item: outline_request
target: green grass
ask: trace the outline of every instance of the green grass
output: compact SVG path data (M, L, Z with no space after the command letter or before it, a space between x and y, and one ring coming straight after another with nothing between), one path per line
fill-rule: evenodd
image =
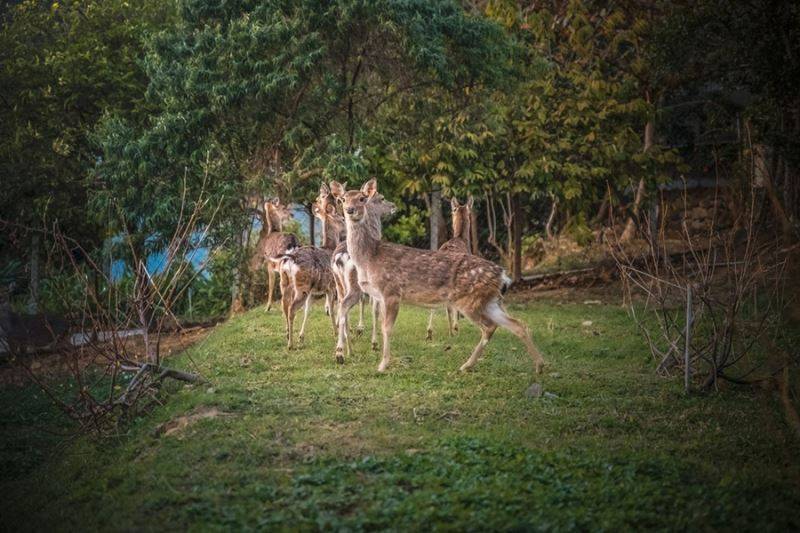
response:
M164 406L130 424L124 436L99 442L83 439L63 445L32 427L59 425L45 399L31 389L7 389L0 397L4 505L0 526L42 530L263 529L467 529L614 530L635 528L784 530L799 528L798 447L790 438L776 400L762 390L738 388L707 396L684 396L679 381L656 378L650 357L624 312L617 307L541 302L509 309L531 327L549 365L539 380L555 397L530 399L523 393L532 380L531 362L514 336L498 331L473 373L457 372L477 339L477 331L463 321L459 337L447 339L443 313L438 316L435 342L424 342L427 312L407 307L401 309L393 344L395 357L387 375L376 374L378 359L365 337L355 343L356 354L341 367L334 363L330 322L315 305L304 349L285 350L280 315L258 309L218 327L207 340L171 364L201 371L212 385L173 387ZM159 425L209 405L229 414L201 420L172 435L158 435Z

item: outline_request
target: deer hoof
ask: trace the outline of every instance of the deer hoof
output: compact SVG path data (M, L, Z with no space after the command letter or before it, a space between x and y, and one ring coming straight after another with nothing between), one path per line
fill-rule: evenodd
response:
M336 363L339 364L344 364L344 356L340 353L336 355Z
M304 334L300 334L298 338L299 343L304 343L305 339Z
M427 330L426 339L426 341L431 341L432 339L432 330Z
M382 362L382 363L379 364L377 371L380 373L384 373L386 370L387 364Z
M472 369L473 365L468 363L464 363L460 368L459 370L462 372L466 372Z
M544 362L542 361L537 361L535 364L535 370L536 374L541 374L544 366Z
M362 326L358 326L355 331L355 334L356 338L360 338L364 332L364 327Z
M371 345L372 352L373 351L378 351L379 349L378 343L375 341L373 341Z

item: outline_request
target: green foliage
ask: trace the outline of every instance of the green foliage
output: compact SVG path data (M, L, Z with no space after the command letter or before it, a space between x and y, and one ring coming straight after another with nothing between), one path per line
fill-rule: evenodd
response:
M72 238L87 239L95 245L102 236L97 226L99 215L87 210L88 195L96 186L85 179L98 157L88 136L104 112L112 112L131 118L145 116L151 109L143 99L147 81L139 63L142 57L141 39L154 29L170 24L174 10L174 3L157 1L131 2L120 0L47 2L27 0L7 9L0 34L0 158L0 172L4 177L4 185L0 193L0 210L5 218L21 223L36 225L58 223Z
M403 213L387 224L384 230L384 236L388 241L406 245L410 245L416 242L425 236L426 232L425 213L414 205L407 207Z

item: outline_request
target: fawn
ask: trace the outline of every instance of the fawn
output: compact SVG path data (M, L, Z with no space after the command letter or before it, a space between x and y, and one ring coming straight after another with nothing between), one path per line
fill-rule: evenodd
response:
M331 182L331 192L343 201L348 251L357 269L359 285L363 291L379 301L382 318L383 354L377 371L384 372L390 363L390 339L401 301L425 306L448 305L458 310L481 330L481 338L468 359L460 368L463 372L473 367L498 326L506 328L523 342L538 374L545 363L524 325L508 315L502 305L502 295L512 282L500 267L489 261L472 255L423 250L381 241L380 232L381 222L370 199L377 194L377 182L372 178L358 190L345 191L343 185Z
M470 196L465 204L461 205L456 198L451 199L453 238L447 241L440 246L439 251L454 253L461 253L466 254L471 253L470 240L471 242L471 213L474 202L472 197ZM451 307L447 306L445 308L448 324L448 332L451 337L458 332L458 324L459 312ZM427 330L426 340L432 340L432 329L433 319L435 311L431 308Z
M333 310L333 303L336 292L336 284L331 267L332 252L338 243L344 236L344 226L343 221L336 227L334 222L326 224L319 205L315 203L314 214L319 218L323 218L323 247L303 246L295 249L281 256L274 261L278 266L281 278L281 303L285 321L288 348L293 349L293 329L294 317L300 306L304 304L304 314L299 336L300 343L304 342L305 328L313 296L323 294L326 299L326 308L330 310L329 314L335 333L336 329L336 319Z
M266 311L270 310L273 302L275 279L279 274L275 267L275 260L298 246L298 242L295 235L283 232L283 223L292 217L288 206L282 204L277 197L264 203L264 221L251 263L251 270L255 272L260 267L262 263L266 263L268 286Z
M347 250L347 240L342 240L334 250L332 258L332 270L337 283L337 294L339 305L337 316L338 333L335 357L337 362L343 363L345 350L349 356L352 350L349 335L348 318L350 309L358 302L359 306L359 321L356 331L359 336L363 330L363 308L365 295L358 285L357 271ZM323 229L330 223L335 229L344 224L344 218L335 210L335 198L326 184L321 186L317 202L321 212L324 212ZM396 208L394 204L385 200L382 195L376 193L370 201L374 204L374 215L381 217L394 213ZM373 299L372 304L372 331L371 342L373 351L378 349L377 338L377 325L378 301Z

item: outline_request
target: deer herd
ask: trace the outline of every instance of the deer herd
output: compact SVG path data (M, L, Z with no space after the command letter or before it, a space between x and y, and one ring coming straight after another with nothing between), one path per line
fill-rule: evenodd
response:
M473 206L471 198L464 205L452 199L453 237L437 250L424 250L382 241L382 218L394 212L395 206L378 193L376 179L371 179L357 190L346 190L344 185L335 181L322 185L313 206L313 215L322 222L322 246L299 246L295 237L282 231L283 222L290 216L288 208L275 199L265 203L266 224L259 241L257 257L266 261L268 276L268 311L271 307L275 276L280 278L281 302L289 350L294 347L294 318L301 306L304 310L298 341L303 342L309 310L315 296L324 296L336 339L335 356L337 362L342 363L352 350L348 317L353 306L360 305L357 335L364 331L364 304L372 299L372 349L379 350L377 327L380 319L383 354L377 371L384 373L391 361L390 340L401 302L432 308L426 338L432 339L433 308L445 308L450 336L457 332L459 315L463 315L480 329L481 337L468 359L459 367L463 372L474 366L498 326L508 330L523 342L537 372L541 372L544 362L525 325L508 315L502 304L502 297L511 281L500 266L470 253L470 212Z

